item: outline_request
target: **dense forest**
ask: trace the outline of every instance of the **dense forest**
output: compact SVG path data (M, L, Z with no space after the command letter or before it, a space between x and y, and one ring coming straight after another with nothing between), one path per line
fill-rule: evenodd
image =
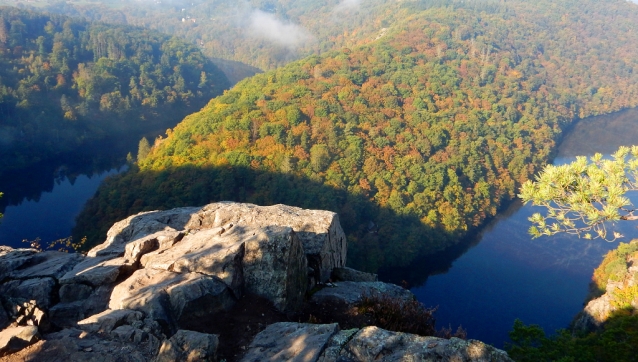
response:
M188 114L200 109L210 98L220 93L229 86L228 80L197 48L175 38L152 31L130 27L103 25L58 15L50 15L0 6L0 155L0 172L26 166L104 137L133 132L146 132L150 129L166 129Z
M497 6L500 0L483 0L479 1L449 0L392 1L380 0L326 0L322 1L300 0L249 0L245 1L223 0L212 1L204 0L142 1L102 0L87 1L32 0L29 4L37 3L48 11L110 23L134 25L157 30L178 36L200 46L205 55L243 62L264 69L272 69L313 54L320 54L339 47L352 47L369 43L381 36L393 25L415 12L429 8L450 6L474 9Z
M496 213L502 203L514 197L519 185L549 160L562 131L574 120L638 105L638 50L632 45L637 43L638 9L622 0L590 1L543 1L473 2L471 7L427 7L389 26L377 40L357 47L344 47L320 56L312 56L240 82L237 86L211 101L202 111L188 117L164 137L156 139L148 156L141 159L131 172L106 182L81 216L75 234L99 241L110 223L141 210L200 204L225 199L267 204L282 203L338 211L349 237L354 266L373 270L382 265L405 265L416 257L448 247Z
M275 1L265 0L236 1L232 0L209 1L200 0L153 2L127 2L103 0L96 2L51 1L41 1L47 11L76 16L82 16L88 19L111 23L136 25L157 30L184 38L201 47L203 52L210 56L238 61L264 69L272 69L299 58L329 50L337 46L350 46L372 40L396 17L407 14L401 2L391 4L385 0L347 1L345 7L340 0L317 1L301 0Z

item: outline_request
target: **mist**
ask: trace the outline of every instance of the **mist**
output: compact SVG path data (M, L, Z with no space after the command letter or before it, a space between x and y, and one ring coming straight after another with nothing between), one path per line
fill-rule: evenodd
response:
M363 0L342 0L334 9L335 12L342 12L344 11L358 8L361 4Z
M273 14L264 12L260 10L255 10L250 14L249 21L249 25L246 32L250 36L264 39L285 47L292 48L296 48L307 42L312 41L313 37L306 29L296 24L289 22L284 22L276 18Z

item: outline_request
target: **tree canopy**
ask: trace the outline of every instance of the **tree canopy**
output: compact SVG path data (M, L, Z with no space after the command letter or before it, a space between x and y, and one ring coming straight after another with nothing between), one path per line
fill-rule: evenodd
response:
M176 120L200 108L211 98L229 86L227 79L196 47L169 36L138 28L90 23L82 20L7 7L0 7L0 155L0 173L12 168L20 168L104 137L154 128L165 129L175 124Z
M527 181L522 185L519 197L526 203L547 208L547 214L536 213L529 219L534 225L528 230L532 236L552 235L563 232L580 236L587 239L600 238L610 241L623 237L620 233L608 230L607 224L625 220L638 220L637 211L626 194L631 191L638 191L638 146L622 147L609 159L604 159L601 154L596 154L588 160L585 156L577 157L577 160L569 164L556 166L550 164L544 168L534 181Z
M137 211L206 203L215 200L247 201L262 204L285 203L337 211L349 235L352 251L375 252L368 269L384 265L404 265L417 255L431 253L452 245L495 213L505 200L515 198L517 188L546 163L563 129L574 119L638 106L638 48L638 34L622 30L638 22L638 11L617 11L628 4L611 0L602 7L598 1L560 2L509 1L500 5L471 8L434 7L415 12L387 29L384 36L364 46L337 49L320 56L315 55L243 81L168 132L167 137L155 140L149 154L131 172L106 182L80 219L79 226L108 225ZM296 187L300 179L323 187ZM385 212L401 217L404 222L386 216ZM558 5L562 11L547 9Z

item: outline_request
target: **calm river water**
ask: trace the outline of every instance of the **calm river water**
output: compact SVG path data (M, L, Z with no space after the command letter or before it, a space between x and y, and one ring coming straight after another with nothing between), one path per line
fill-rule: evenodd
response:
M431 270L424 284L412 288L413 293L427 306L439 306L436 314L438 327L462 325L468 332L468 337L481 340L499 347L503 346L517 317L527 324L539 324L547 332L567 327L573 318L582 308L593 272L608 251L617 247L618 243L610 243L599 240L589 241L565 235L533 239L526 233L531 223L526 219L535 212L542 212L543 208L515 203L496 217L483 231L477 239L469 241L469 249L451 252L452 262L437 260L429 260L435 264L443 264L439 270ZM638 108L610 115L590 118L578 123L563 140L554 164L570 163L577 155L610 154L620 146L638 144ZM625 223L616 226L627 238L638 237L637 224Z
M589 241L564 236L532 240L526 233L529 226L527 219L536 209L515 203L491 222L479 236L454 249L399 271L380 271L380 278L400 282L403 278L409 280L417 297L427 306L439 306L437 313L437 326L463 326L468 332L468 337L478 339L502 347L516 317L528 324L539 324L548 332L567 326L575 314L581 309L593 270L600 262L607 251L616 247L618 243L608 243L599 240ZM22 240L39 237L47 242L70 235L76 216L104 179L125 169L121 167L126 150L115 152L109 144L101 149L111 149L111 157L90 156L94 152L88 152L33 167L11 175L5 175L0 182L0 190L6 194L0 201L0 211L6 215L0 223L0 244L23 248ZM596 152L609 153L621 145L631 145L638 142L638 110L628 110L611 115L596 117L579 122L563 141L555 162L560 163L570 162L577 155L590 155ZM625 225L624 235L638 235L634 225Z

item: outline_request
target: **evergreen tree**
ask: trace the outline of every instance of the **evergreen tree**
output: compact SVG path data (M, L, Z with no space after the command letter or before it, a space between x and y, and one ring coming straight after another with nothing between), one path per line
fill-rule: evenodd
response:
M147 138L145 137L144 137L140 140L138 148L137 161L140 162L147 157L150 152L151 149L150 144Z
M532 236L552 235L563 232L582 236L586 239L599 238L612 241L622 237L618 232L608 232L607 225L621 220L638 220L637 210L626 196L626 192L638 190L638 146L622 147L614 154L612 159L603 159L602 154L596 154L588 161L586 157L580 156L572 163L558 166L548 165L536 178L536 182L528 181L522 185L520 197L524 203L532 202L533 205L543 206L548 210L546 216L536 212L530 219L533 224L529 231Z

